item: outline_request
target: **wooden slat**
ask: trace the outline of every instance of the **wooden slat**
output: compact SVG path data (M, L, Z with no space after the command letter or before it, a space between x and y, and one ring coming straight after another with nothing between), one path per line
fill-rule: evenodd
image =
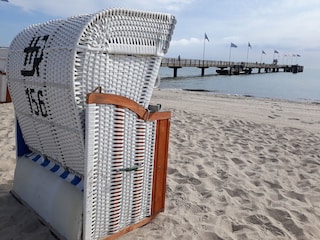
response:
M170 130L170 119L165 119L163 120L158 120L157 125L155 153L154 168L153 188L152 197L152 202L151 215L154 216L163 211L165 207L166 183L167 172L168 158L169 134Z
M153 219L152 217L148 217L135 224L133 224L113 234L103 238L101 239L106 240L112 240L116 239L121 236L129 232L134 230L147 224Z
M113 94L95 93L91 93L87 95L87 103L90 104L94 103L99 104L111 104L130 109L130 110L136 112L139 117L143 119L147 112L145 109L134 101L128 98L118 95Z
M6 103L12 102L10 94L8 89L7 87L6 94Z

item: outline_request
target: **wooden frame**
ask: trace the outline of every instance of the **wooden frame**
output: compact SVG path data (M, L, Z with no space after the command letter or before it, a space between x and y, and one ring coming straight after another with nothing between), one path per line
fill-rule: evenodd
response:
M6 88L6 98L4 102L0 102L1 103L8 103L12 102L9 91L8 86ZM4 72L0 70L0 75L5 76L6 76L6 72Z
M165 207L166 181L167 174L168 156L170 125L171 112L151 112L144 108L134 101L125 97L113 94L93 93L87 94L87 104L110 104L118 106L116 107L127 108L136 113L139 118L145 121L157 121L156 128L156 139L155 143L153 183L151 212L151 216L144 219L137 223L131 225L111 235L105 237L104 240L113 240L127 233L147 224L161 212L163 212Z

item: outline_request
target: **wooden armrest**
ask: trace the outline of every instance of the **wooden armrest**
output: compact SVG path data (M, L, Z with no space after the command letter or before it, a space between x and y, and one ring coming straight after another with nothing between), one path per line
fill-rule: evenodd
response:
M91 93L87 95L87 104L110 104L118 106L118 107L127 108L132 111L136 113L140 119L142 119L145 121L152 121L157 120L170 119L171 117L171 112L165 111L167 112L151 112L144 108L134 101L128 98L118 95L113 94L97 93Z

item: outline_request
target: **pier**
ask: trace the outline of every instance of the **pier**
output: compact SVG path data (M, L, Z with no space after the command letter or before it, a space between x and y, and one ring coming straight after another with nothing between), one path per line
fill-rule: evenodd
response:
M255 68L258 74L264 72L266 73L283 71L281 72L290 72L294 73L303 72L303 66L297 65L279 65L275 59L273 63L269 64L264 63L238 62L221 61L209 60L185 59L175 58L163 58L161 63L161 67L167 67L173 69L173 77L178 77L178 69L185 67L195 67L201 69L201 76L205 76L205 69L212 67L217 68L216 72L219 74L224 75L251 74Z

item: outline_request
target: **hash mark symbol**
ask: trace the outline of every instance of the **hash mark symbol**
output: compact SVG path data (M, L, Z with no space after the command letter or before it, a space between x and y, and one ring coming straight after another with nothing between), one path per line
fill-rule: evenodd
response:
M24 62L24 66L31 65L32 63L32 70L21 70L21 74L24 76L34 76L35 72L37 73L37 76L39 76L39 66L43 58L43 53L45 46L46 43L49 37L49 35L47 35L42 37L34 37L31 41L29 45L29 46L24 49L25 57ZM42 47L38 45L40 40L44 41L44 43ZM38 57L39 53L40 51L40 57L39 55Z

